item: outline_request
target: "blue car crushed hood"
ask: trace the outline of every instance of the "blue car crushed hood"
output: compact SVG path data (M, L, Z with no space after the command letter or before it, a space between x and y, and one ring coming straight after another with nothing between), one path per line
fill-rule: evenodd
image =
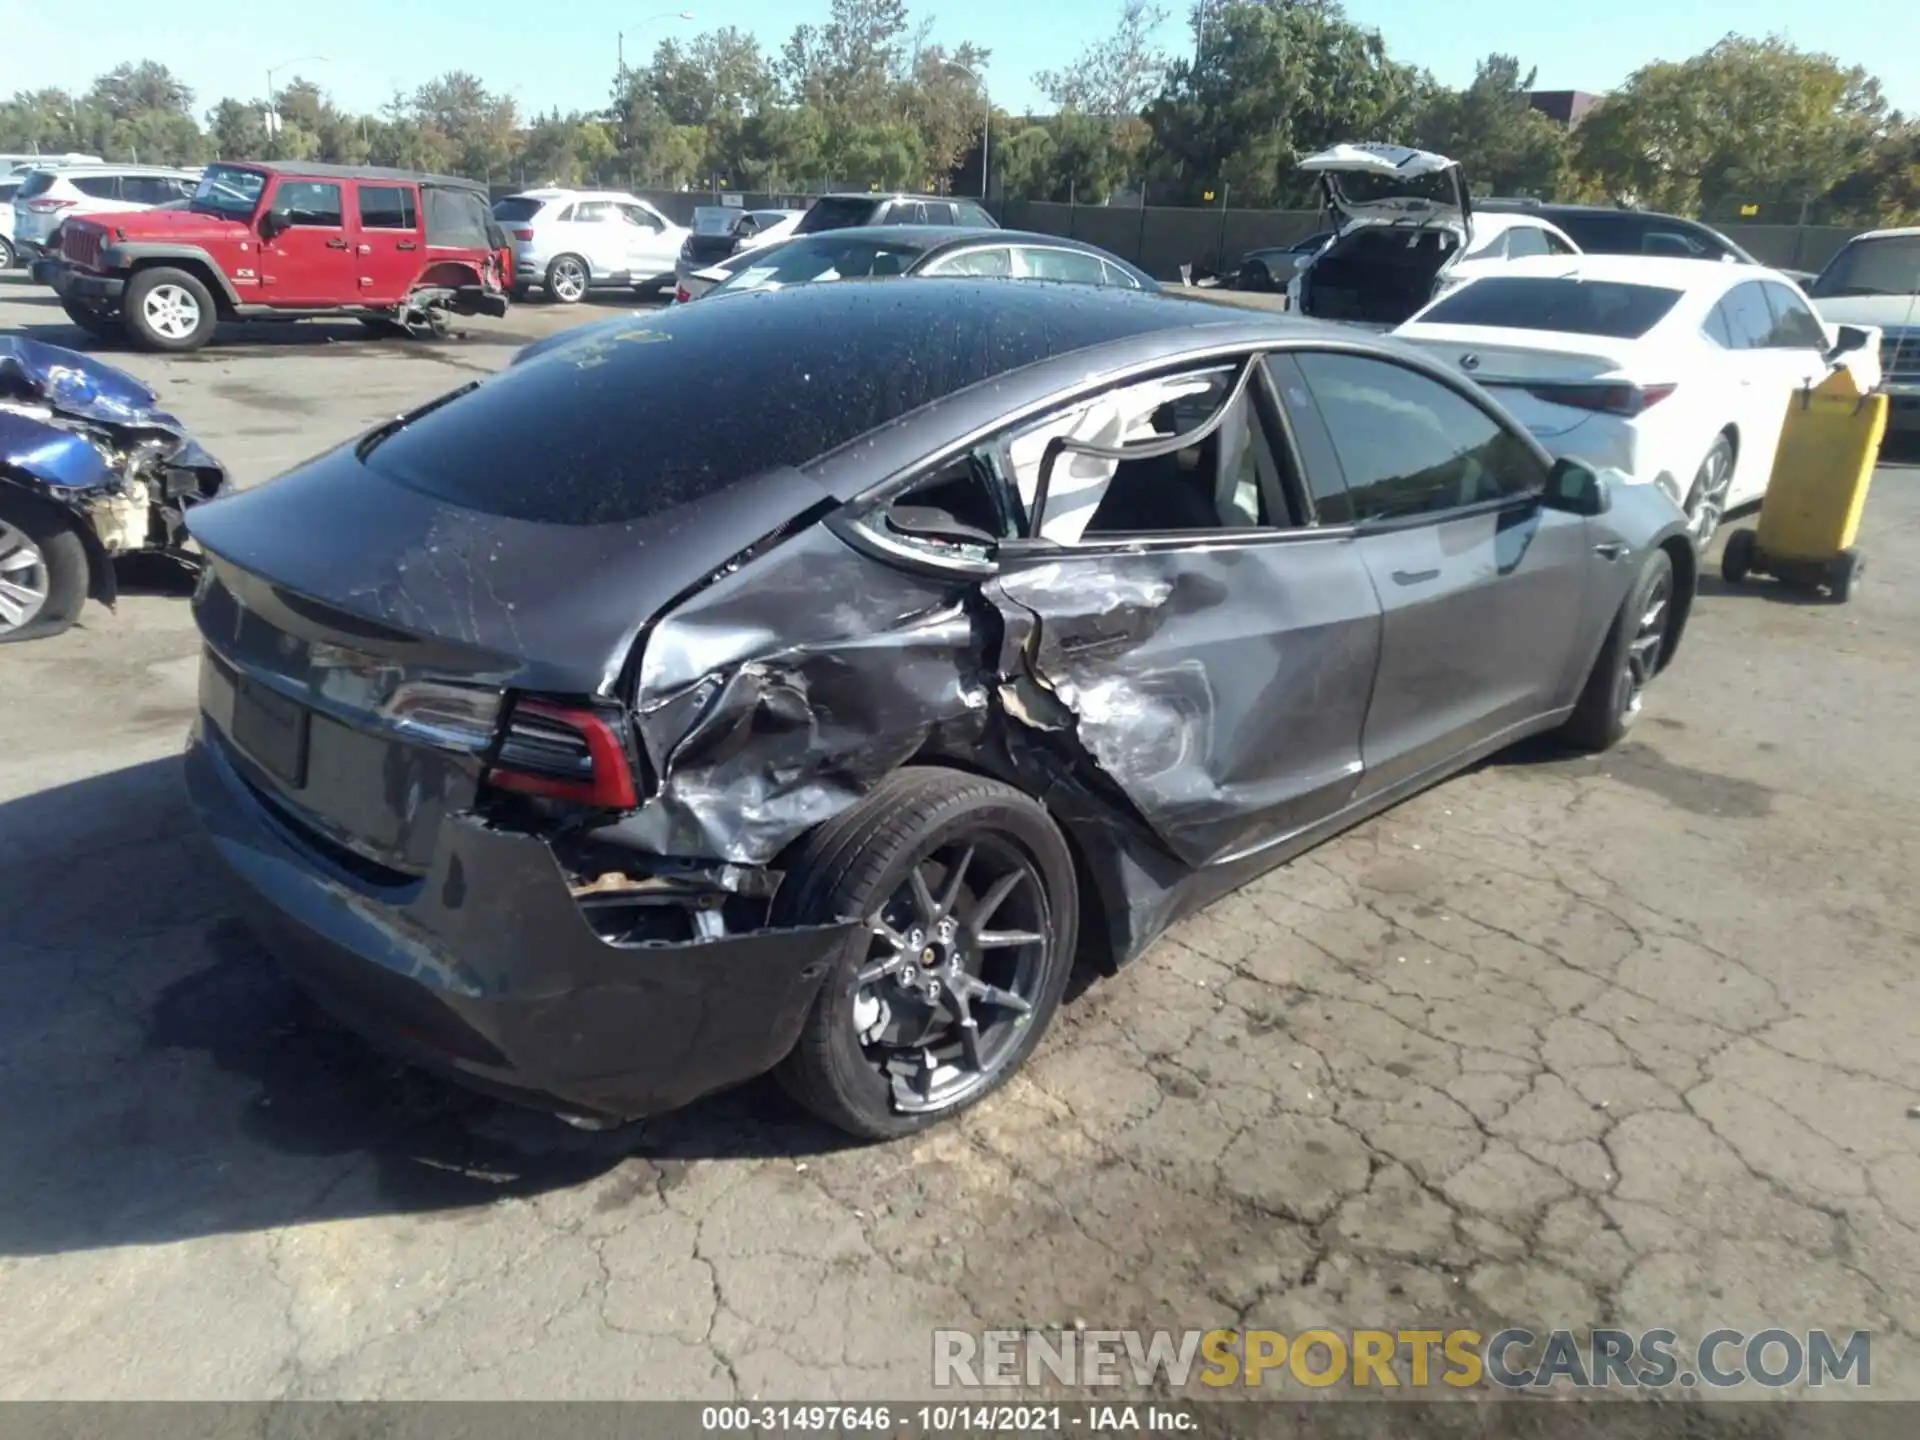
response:
M223 493L229 485L226 469L193 439L178 418L159 408L155 392L130 374L79 352L21 337L0 337L0 498L22 496L56 506L72 518L89 555L91 597L111 605L116 597L110 556L141 550L178 551L187 534L182 519L187 508Z

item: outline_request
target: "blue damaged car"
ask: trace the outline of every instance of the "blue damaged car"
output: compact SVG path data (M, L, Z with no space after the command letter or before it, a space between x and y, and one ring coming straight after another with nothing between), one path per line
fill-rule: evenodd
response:
M0 336L0 643L55 634L72 625L89 597L112 608L117 598L114 557L140 551L172 553L187 561L185 511L226 490L226 470L189 436L177 418L157 408L157 395L133 376L84 354L24 338Z

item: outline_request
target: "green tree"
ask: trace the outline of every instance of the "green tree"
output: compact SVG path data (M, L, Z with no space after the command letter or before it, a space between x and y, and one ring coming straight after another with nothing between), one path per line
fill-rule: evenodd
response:
M1112 36L1090 43L1068 67L1036 73L1034 83L1061 111L1052 128L1053 152L1066 167L1046 189L1103 199L1138 168L1152 134L1141 113L1166 81L1169 62L1152 38L1166 18L1167 11L1144 0L1124 0ZM1038 154L1038 142L1030 142L1029 154Z
M1844 67L1831 56L1799 50L1781 38L1753 39L1733 34L1683 63L1657 62L1634 73L1575 133L1574 164L1594 190L1614 200L1689 213L1737 216L1746 205L1790 220L1872 159L1897 117L1890 115L1877 81L1859 67Z
M953 51L935 45L920 50L914 72L901 91L903 113L920 129L926 176L912 183L929 185L936 190L944 190L948 177L980 140L988 104L982 80L990 53L977 45L965 44Z
M420 87L412 97L412 118L420 133L422 148L440 152L447 167L471 178L484 179L509 169L516 147L518 127L515 104L511 98L490 92L479 78L465 71L448 72Z
M1115 119L1135 119L1161 88L1167 72L1167 57L1151 38L1167 18L1167 10L1146 0L1123 0L1113 36L1091 42L1065 68L1036 72L1032 82L1059 109Z
M137 64L124 63L96 79L88 96L89 101L114 121L130 121L147 112L156 111L191 117L193 92L163 65L152 61L143 61Z
M1494 53L1476 65L1475 79L1462 91L1440 91L1421 106L1416 132L1421 146L1459 160L1475 193L1555 198L1562 184L1569 148L1567 129L1531 106L1529 98L1537 72L1522 72L1518 58Z
M994 163L997 183L1002 193L1016 199L1053 200L1059 172L1056 144L1051 126L1028 118L1016 123L1016 127L999 142Z
M1211 6L1195 11L1197 54L1173 62L1162 90L1145 111L1156 155L1156 187L1196 202L1204 191L1225 188L1238 204L1268 205L1307 194L1293 167L1299 157L1339 141L1410 139L1422 85L1417 72L1388 58L1380 33L1351 22L1337 0L1246 0Z

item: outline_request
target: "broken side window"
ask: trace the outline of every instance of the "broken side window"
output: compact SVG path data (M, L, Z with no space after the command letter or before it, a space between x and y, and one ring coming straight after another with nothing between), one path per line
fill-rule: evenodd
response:
M1251 385L1241 385L1241 366L1227 365L1151 380L1118 389L1020 431L1006 442L1003 457L1029 511L1038 499L1040 474L1053 451L1038 538L1064 544L1119 534L1216 531L1292 525L1290 486ZM1060 439L1107 449L1145 448L1149 453L1134 461L1059 449ZM1167 443L1187 434L1197 435L1192 445L1170 447Z
M883 523L894 536L913 545L938 551L957 547L973 558L984 558L991 546L1018 533L1018 522L1007 491L987 452L975 451L954 460L908 487L887 504Z

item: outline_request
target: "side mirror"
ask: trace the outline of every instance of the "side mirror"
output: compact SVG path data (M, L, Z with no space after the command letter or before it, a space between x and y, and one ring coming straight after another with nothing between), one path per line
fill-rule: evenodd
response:
M291 227L291 212L283 207L275 206L263 212L258 225L263 239L270 239Z
M1867 346L1869 335L1865 329L1851 325L1841 325L1837 327L1836 338L1828 353L1829 358L1834 358L1860 350Z
M1590 467L1569 457L1563 457L1556 461L1550 473L1543 501L1553 508L1583 516L1595 516L1608 512L1611 504L1610 488L1607 481Z
M945 510L927 506L895 505L887 511L888 525L895 531L918 538L948 543L990 547L997 545L1000 537L964 523Z

